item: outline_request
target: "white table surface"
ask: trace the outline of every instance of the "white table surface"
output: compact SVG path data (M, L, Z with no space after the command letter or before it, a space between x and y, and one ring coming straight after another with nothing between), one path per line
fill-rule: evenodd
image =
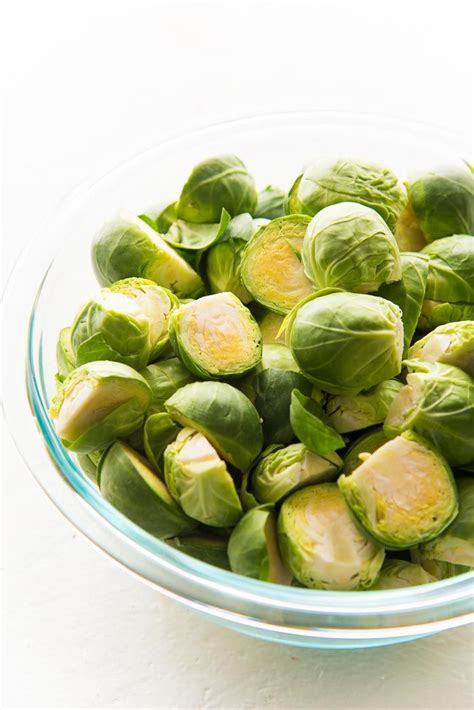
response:
M227 117L277 109L323 108L375 112L430 122L458 131L469 140L472 128L471 43L468 2L333 2L178 2L134 0L54 2L8 2L2 47L6 80L3 269L6 276L30 236L29 225L42 225L68 191L170 133ZM473 630L464 628L408 644L364 651L322 652L273 645L245 637L213 625L149 589L117 567L81 538L41 493L6 436L3 456L4 550L3 579L4 707L63 708L265 708L463 709L473 706Z

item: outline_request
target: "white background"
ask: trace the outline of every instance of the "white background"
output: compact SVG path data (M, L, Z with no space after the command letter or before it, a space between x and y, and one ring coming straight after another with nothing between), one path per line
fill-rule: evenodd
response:
M199 2L125 0L37 1L9 0L4 8L2 49L5 83L3 275L7 275L21 250L71 189L171 133L231 116L274 110L321 108L372 112L436 123L472 138L472 23L468 2L377 1ZM4 707L240 708L303 708L426 709L471 707L473 632L465 628L402 646L355 652L321 652L271 645L216 627L151 591L111 563L83 541L37 489L8 439L4 450Z

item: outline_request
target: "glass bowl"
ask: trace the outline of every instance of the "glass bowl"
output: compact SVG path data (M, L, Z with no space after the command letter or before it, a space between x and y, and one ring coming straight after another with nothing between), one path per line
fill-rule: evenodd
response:
M417 168L468 155L468 148L461 138L433 127L378 117L330 112L309 112L257 116L214 125L166 141L119 166L93 184L82 187L61 204L57 214L21 257L10 279L5 298L5 331L10 342L5 364L5 408L12 435L28 467L51 500L84 535L142 581L216 621L241 632L274 641L318 648L348 648L384 645L427 635L468 623L473 617L473 573L423 586L399 590L361 593L316 591L264 583L227 572L187 556L138 528L107 503L60 443L47 411L54 388L55 346L58 330L70 322L81 303L97 288L90 261L90 242L98 227L121 206L137 214L157 202L175 197L190 168L200 159L223 152L234 152L246 162L260 187L270 183L289 187L305 163L319 156L353 155L387 164L402 176Z

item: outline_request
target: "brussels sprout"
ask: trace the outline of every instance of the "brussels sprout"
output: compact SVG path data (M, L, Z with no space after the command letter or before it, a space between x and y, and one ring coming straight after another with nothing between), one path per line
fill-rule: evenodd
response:
M98 466L101 458L104 452L100 449L99 451L91 452L88 454L77 454L76 457L79 464L81 468L90 480L95 483L97 480L97 476Z
M257 202L257 194L253 179L243 162L234 155L222 155L202 161L195 166L182 189L176 208L178 218L197 223L206 223L217 222L223 208L232 216L246 212L253 213Z
M185 385L194 381L195 377L185 368L177 357L173 357L169 359L150 364L139 373L147 380L152 392L152 401L148 411L149 415L165 411L164 403L168 399L179 389Z
M201 278L187 262L152 228L141 219L121 210L115 219L104 225L96 237L92 247L92 259L97 279L102 286L107 286L117 281L130 277L140 277L149 279L159 285L169 289L179 297L194 297L203 292L203 284Z
M76 368L77 364L71 342L71 327L66 327L60 330L57 342L56 350L57 370L58 368L57 379L60 383Z
M194 252L207 249L220 240L229 224L231 218L227 211L223 208L219 223L203 223L197 224L180 219L175 221L163 237L171 246L177 249Z
M260 332L257 324L250 312L232 293L221 293L201 298L182 306L173 313L170 319L170 338L174 349L188 369L201 377L214 378L223 378L241 375L254 368L261 359L262 346Z
M196 533L196 534L168 539L167 543L185 554L222 569L230 570L230 567L227 552L228 539L224 537L220 537L206 533Z
M173 497L179 504L186 514L204 524L214 527L223 527L234 526L242 516L242 507L233 480L226 467L224 461L220 459L215 449L201 433L189 428L184 428L178 435L175 441L168 445L164 453L164 463L165 481Z
M307 395L311 394L312 386L301 373L291 370L271 367L255 374L252 378L252 384L254 392L252 400L262 420L263 435L265 443L285 444L290 442L294 439L294 435L290 420L290 407L292 392L296 389Z
M179 301L171 292L157 285L152 281L139 278L131 278L117 282L110 287L102 289L97 296L84 305L75 318L71 333L71 343L79 365L98 360L109 360L121 362L137 369L145 367L147 363L157 358L168 343L168 322L172 309L179 306Z
M439 362L457 367L463 370L472 377L474 377L474 320L450 323L440 326L413 344L408 353L409 359L417 359L432 362Z
M79 453L89 453L106 447L117 438L127 436L140 427L144 419L145 413L151 401L151 391L145 379L130 367L121 363L106 361L87 363L73 371L60 386L52 402L50 410L51 416L56 420L56 430L66 448Z
M339 292L319 295L298 307L292 315L288 327L287 342L303 374L325 391L335 394L356 394L400 373L403 344L403 328L400 309L396 305L376 296Z
M363 462L349 475L342 475L337 482L346 502L361 525L373 538L388 548L395 549L409 548L439 535L455 517L458 511L456 486L449 466L442 456L426 440L412 432L406 432L381 446L374 453L363 456Z
M191 427L202 433L222 457L242 472L247 471L261 451L263 437L259 416L255 408L248 398L236 388L221 382L195 382L179 389L164 405L173 420L184 426Z
M243 474L239 494L240 499L244 513L248 511L255 507L259 506L259 503L253 494L249 489L250 481L250 472L248 471ZM273 451L280 446L272 446L267 447L262 453L262 458L266 453L268 451Z
M400 255L401 261L401 280L395 283L382 285L375 295L386 299L399 306L402 312L402 319L404 330L404 352L407 352L417 326L423 304L428 276L428 258L422 254L410 253L403 253Z
M416 220L416 216L409 201L400 214L395 226L394 235L401 251L416 252L420 251L427 243L423 234Z
M176 202L170 203L163 203L151 209L147 210L147 212L138 216L144 221L156 231L162 235L166 233L177 218L176 211Z
M436 578L427 572L421 565L408 562L404 560L392 559L387 559L384 564L376 582L371 588L371 590L395 589L409 587L428 583L436 581Z
M175 502L164 484L149 467L144 459L130 447L122 442L117 441L108 450L101 460L98 472L98 481L100 490L104 498L134 523L158 538L167 538L189 532L196 528L196 523L184 514Z
M294 185L290 193L289 204L291 211L312 216L327 206L343 202L354 202L373 209L378 212L390 229L394 229L397 220L407 201L406 188L390 170L380 165L342 159L335 161L319 161L307 167L298 183Z
M244 285L256 300L265 307L278 313L286 313L314 290L310 280L305 276L301 259L301 252L305 232L310 220L306 216L294 215L273 220L259 229L247 244L243 253L241 265L241 277Z
M301 213L301 209L299 201L298 194L299 187L303 177L303 173L297 177L289 191L286 202L286 211L288 215Z
M263 503L276 503L297 489L307 485L335 480L342 466L342 459L335 453L329 453L324 457L318 455L308 449L301 443L296 443L269 453L265 456L261 457L252 475L252 490L258 500Z
M259 228L263 226L269 222L269 220L264 218L255 218L247 212L233 217L230 221L223 237L223 241L239 240L242 242L247 242L257 232Z
M383 422L393 399L403 387L402 383L395 380L387 380L364 392L354 396L335 395L328 398L325 408L328 421L338 433L346 433L363 429Z
M271 344L285 344L285 338L284 334L280 334L284 318L284 316L267 310L262 317L258 320L263 342L264 345Z
M270 344L263 345L261 362L258 367L259 370L274 369L297 372L301 372L290 350L286 345L279 343L272 343Z
M258 193L257 205L254 211L254 217L261 218L273 219L285 216L286 212L285 208L286 202L286 193L279 187L269 185Z
M459 499L459 513L451 525L442 532L440 536L420 546L420 553L427 559L431 559L474 568L474 478L457 478L457 484Z
M207 254L206 261L206 274L210 289L212 293L227 292L231 292L241 300L244 304L248 303L252 300L252 296L243 285L240 278L242 253L246 242L237 238L232 240L223 240L211 248Z
M449 578L470 571L470 567L450 563L437 560L428 559L422 551L418 548L412 548L410 551L411 558L414 563L422 566L424 570L438 580Z
M344 473L348 475L361 464L366 457L362 454L371 454L390 439L384 433L382 427L381 429L372 430L361 435L349 448L344 459Z
M429 300L433 300L437 302L462 303L474 303L474 239L467 235L455 235L447 238L440 239L424 248L421 253L426 255L429 259L429 270L425 297Z
M458 321L474 320L474 303L460 303L438 302L431 300L424 300L417 328L424 332L437 328L438 326L447 324Z
M339 202L317 212L308 226L304 238L302 255L305 273L318 288L333 287L361 293L365 293L376 290L381 284L399 281L401 277L400 255L398 246L393 235L379 214L371 208L352 202Z
M175 440L181 428L177 426L166 412L160 412L147 417L145 422L143 435L144 445L144 450L147 458L155 472L162 478L164 477L163 462L163 458L166 447Z
M322 456L334 451L345 446L345 441L337 432L334 428L326 423L326 419L321 404L306 396L301 392L295 389L291 394L290 413L290 420L293 431L297 438L310 450Z
M424 174L408 186L409 198L418 222L425 238L429 242L458 233L462 233L474 235L474 176L465 167L444 167Z
M289 585L293 576L285 566L281 558L277 538L277 518L272 506L264 505L248 511L233 530L229 540L228 551L228 557L232 571L238 574L265 581Z
M384 560L384 549L368 538L356 525L335 483L323 483L318 485L309 486L297 491L284 501L278 519L278 539L283 560L298 581L307 587L313 588L339 590L351 590L369 588L376 578Z
M474 380L458 368L438 363L432 363L414 360L404 362L410 371L406 379L406 384L392 402L385 421L384 430L387 436L393 436L408 429L412 429L435 445L452 466L461 466L474 460Z

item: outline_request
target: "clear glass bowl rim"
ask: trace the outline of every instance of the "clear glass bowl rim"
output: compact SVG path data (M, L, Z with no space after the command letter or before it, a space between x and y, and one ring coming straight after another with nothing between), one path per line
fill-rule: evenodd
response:
M383 617L380 630L382 636L405 636L415 629L426 633L467 623L472 605L474 572L415 588L365 593L309 590L265 583L222 570L190 557L150 535L124 517L101 497L98 489L87 481L71 456L62 447L49 417L42 368L41 338L36 329L35 318L37 305L40 300L47 271L37 290L28 327L26 369L29 402L55 468L52 472L58 479L58 471L65 485L60 490L43 478L39 482L56 505L62 510L75 526L100 547L107 550L107 545L89 534L87 520L94 519L94 525L107 526L107 537L114 536L119 547L128 547L128 553L147 561L145 567L156 565L170 571L170 577L177 576L191 587L202 591L194 599L156 582L154 575L135 571L147 582L178 599L218 617L237 618L238 623L256 627L269 625L257 615L246 618L234 609L233 599L244 600L258 609L280 610L284 612L302 614L305 624L295 623L295 634L304 633L320 637L322 628L312 628L311 621L319 622L324 615L330 615L337 623L328 623L327 632L343 637L377 635L373 622L374 617ZM400 130L456 138L453 134L434 126L378 116L329 111L307 111L265 114L235 119L197 129L163 141L116 167L94 182L77 189L61 205L56 216L77 208L77 204L97 185L127 170L130 165L144 156L170 150L175 144L185 140L197 140L210 132L221 129L230 130L266 122L287 124L297 120L328 121L357 121L369 124L399 126ZM206 590L230 601L227 605L218 606L205 602ZM415 619L417 611L431 609L436 619L418 624ZM23 456L28 463L25 445L18 431L12 433ZM12 277L7 286L7 304L11 305ZM413 623L399 622L400 614L404 619L413 618ZM114 558L131 568L118 554ZM448 610L455 606L458 611L452 616ZM69 488L67 505L62 497ZM15 270L17 281L22 263ZM281 629L288 629L287 623Z

